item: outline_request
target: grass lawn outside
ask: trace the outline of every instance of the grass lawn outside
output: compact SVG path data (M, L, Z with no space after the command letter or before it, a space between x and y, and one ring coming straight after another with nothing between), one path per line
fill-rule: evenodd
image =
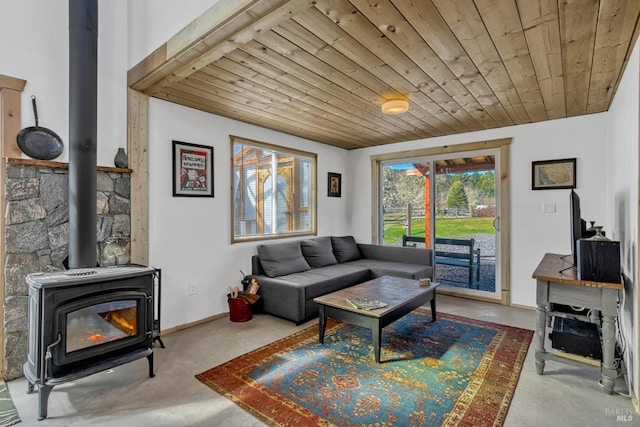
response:
M478 234L484 234L495 235L495 231L492 217L464 217L460 218L436 218L436 237L441 238L445 237L452 238L461 238L465 239ZM397 245L401 244L403 235L405 234L405 225L403 221L393 222L385 220L384 239L384 244ZM425 235L425 225L423 219L414 219L412 222L412 235L420 237Z

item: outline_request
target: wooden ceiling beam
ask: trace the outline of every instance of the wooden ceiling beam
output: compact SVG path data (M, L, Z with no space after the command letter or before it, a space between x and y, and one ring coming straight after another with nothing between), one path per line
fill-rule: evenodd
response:
M217 37L213 40L206 40L206 49L193 59L159 81L146 91L151 94L185 78L209 64L229 53L252 41L263 32L267 32L280 23L314 6L315 0L291 0L282 1L280 5L265 15L256 17L254 21L225 38Z
M20 92L22 92L26 84L26 80L13 77L2 74L0 74L0 89L8 89Z
M246 11L261 0L221 0L210 8L136 65L128 73L128 86L137 90L143 91L175 70L182 64L194 59L203 49L197 46L203 43L205 38L212 35L216 35L223 27L236 25L240 28L246 24L241 18L245 16Z

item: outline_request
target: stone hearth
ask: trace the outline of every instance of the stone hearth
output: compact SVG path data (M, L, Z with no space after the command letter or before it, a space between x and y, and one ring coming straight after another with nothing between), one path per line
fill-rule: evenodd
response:
M26 359L28 322L27 311L28 287L24 278L32 272L64 270L63 262L68 256L69 238L68 187L68 170L64 167L52 167L15 163L8 163L5 170L5 193L7 209L5 213L4 330L5 380L22 376L22 366ZM130 174L126 172L98 171L96 185L97 220L96 227L98 265L105 266L128 263L130 251Z

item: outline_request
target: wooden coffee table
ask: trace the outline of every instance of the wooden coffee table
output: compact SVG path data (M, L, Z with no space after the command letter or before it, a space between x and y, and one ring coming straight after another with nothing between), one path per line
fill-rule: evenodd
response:
M430 287L420 287L417 280L387 276L383 276L372 280L315 298L314 302L319 303L319 342L323 343L328 317L356 325L368 328L372 330L375 358L376 362L380 363L380 346L382 329L425 303L430 302L432 317L432 321L436 321L436 290L439 284L433 282ZM370 310L357 309L347 302L347 298L366 298L383 302L388 305L381 308Z

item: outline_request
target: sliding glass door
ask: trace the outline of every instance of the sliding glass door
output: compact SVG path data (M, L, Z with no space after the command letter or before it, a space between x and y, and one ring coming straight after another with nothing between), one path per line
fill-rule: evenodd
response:
M487 150L414 158L397 159L380 162L380 199L379 243L400 246L422 246L436 249L436 280L453 293L471 294L493 299L500 299L501 293L500 278L500 214L499 167L500 149Z

